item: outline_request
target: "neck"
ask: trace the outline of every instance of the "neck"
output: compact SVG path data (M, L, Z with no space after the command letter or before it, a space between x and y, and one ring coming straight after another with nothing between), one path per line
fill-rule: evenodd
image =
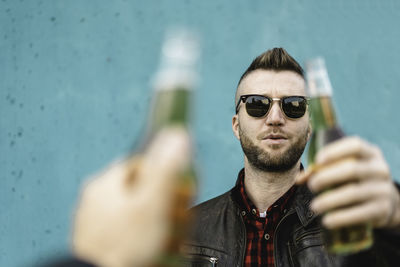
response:
M251 201L252 201L259 211L262 212L266 211L270 206L293 186L295 182L296 177L300 171L300 160L296 163L294 167L289 170L281 172L273 172L263 171L253 167L248 161L245 157L245 187L246 193Z

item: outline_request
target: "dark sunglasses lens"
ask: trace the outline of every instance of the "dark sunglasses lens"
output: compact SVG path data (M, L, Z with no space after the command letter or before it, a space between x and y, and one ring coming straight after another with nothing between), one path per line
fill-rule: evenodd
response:
M249 96L246 100L246 110L249 115L253 117L261 117L265 115L269 110L271 103L271 102L268 98L261 96Z
M282 102L282 108L287 117L292 118L299 118L303 116L305 114L307 106L307 102L305 98L301 97L294 96L292 97L288 97L283 99Z

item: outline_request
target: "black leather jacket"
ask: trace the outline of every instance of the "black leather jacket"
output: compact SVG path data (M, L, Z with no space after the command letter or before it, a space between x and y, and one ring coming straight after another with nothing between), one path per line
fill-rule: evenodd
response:
M274 236L274 254L275 266L280 267L285 266L298 266L305 267L322 266L326 267L335 266L400 266L400 233L394 231L374 230L374 244L371 249L351 256L337 256L328 254L325 250L322 238L321 227L318 217L308 208L312 195L306 186L300 186L296 191L291 207L286 211L276 228ZM246 231L241 209L237 201L238 187L236 187L222 195L198 205L192 209L195 214L195 220L191 237L184 247L187 258L184 266L224 266L235 267L243 266L246 246Z

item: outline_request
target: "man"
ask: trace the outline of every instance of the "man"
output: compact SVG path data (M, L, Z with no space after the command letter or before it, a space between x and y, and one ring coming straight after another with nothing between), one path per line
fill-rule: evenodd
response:
M236 95L236 114L232 119L233 130L242 145L245 156L244 168L239 174L237 185L228 193L193 208L197 212L192 239L185 245L186 255L185 266L348 266L397 266L399 257L400 202L398 192L390 178L388 167L378 149L357 138L348 138L324 149L317 157L318 172L301 172L300 157L311 132L307 107L303 110L304 82L302 68L282 49L273 49L258 57L241 78ZM84 189L76 214L72 248L76 259L67 259L48 266L113 266L117 267L140 266L153 266L163 251L163 246L170 235L168 228L176 175L186 169L190 161L190 139L185 129L173 128L163 130L140 158L126 160L112 166L105 172L90 181ZM374 247L368 251L351 256L335 256L326 254L321 236L321 224L317 217L318 213L324 213L323 222L329 228L356 223L371 222L376 227ZM309 209L312 194L305 185L295 186L296 178L298 183L308 182L309 187L316 192L346 180L359 183L322 194L313 201ZM266 100L259 96L270 96L273 101L269 109L248 109L244 103L249 101ZM279 98L289 97L284 100L292 105L292 112L282 111ZM350 156L357 157L357 161L343 161ZM335 208L352 205L353 210Z
M310 123L309 112L305 97L305 81L302 68L283 48L275 48L262 54L254 60L239 81L235 97L236 113L231 121L234 134L241 144L244 154L244 167L239 173L235 187L227 193L196 206L194 210L197 217L193 230L193 234L185 249L189 259L189 266L208 262L216 266L390 266L400 263L400 200L399 193L391 179L389 169L379 149L356 137L346 138L327 146L317 156L318 171L303 171L300 159L312 131ZM336 228L361 223L371 223L374 227L374 243L372 248L356 254L345 256L327 254L321 232L323 227ZM337 187L314 198L311 191L316 193L337 185ZM321 221L319 214L324 214Z

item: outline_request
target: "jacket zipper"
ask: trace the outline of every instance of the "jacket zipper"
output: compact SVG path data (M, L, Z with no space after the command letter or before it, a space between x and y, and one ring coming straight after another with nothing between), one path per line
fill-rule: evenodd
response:
M295 209L294 211L293 209L285 215L279 222L276 228L275 227L274 236L274 241L273 239L274 247L274 266L277 267L277 258L278 260L276 253L277 249L277 243L276 245L277 240L276 235L278 231L279 227L284 220L291 215L295 213Z
M210 257L209 260L212 264L212 267L216 267L216 263L218 262L218 258L216 257Z
M213 257L204 255L200 255L193 254L189 255L186 256L192 259L200 259L210 262L212 267L216 267L218 265L216 265L219 259L217 257Z

